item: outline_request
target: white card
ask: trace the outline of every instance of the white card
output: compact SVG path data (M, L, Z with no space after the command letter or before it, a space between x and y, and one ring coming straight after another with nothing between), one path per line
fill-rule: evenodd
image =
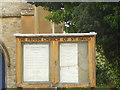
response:
M60 82L63 83L78 83L78 47L77 43L61 43L60 46Z
M23 80L26 81L49 81L49 44L24 44L23 49Z

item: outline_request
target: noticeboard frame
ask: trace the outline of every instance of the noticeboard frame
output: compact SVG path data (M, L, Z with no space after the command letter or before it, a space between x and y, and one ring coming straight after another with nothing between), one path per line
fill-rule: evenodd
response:
M54 36L35 36L37 37L29 36L28 37L22 36L16 36L17 45L16 47L17 55L16 60L17 58L17 68L16 72L17 76L17 87L27 88L32 87L47 87L45 88L54 87L96 87L96 72L95 55L95 46L96 40L95 42L96 37L95 35L92 35L88 36L56 36L58 37ZM64 42L83 42L86 41L88 42L88 49L89 65L89 80L90 84L88 85L58 85L59 81L59 43ZM50 82L52 83L46 84L24 84L22 80L22 43L31 43L29 42L34 43L44 43L46 42L50 44L50 68L51 73L49 74L50 78ZM80 39L78 39L78 38L82 38ZM76 38L77 38L76 40L75 38Z

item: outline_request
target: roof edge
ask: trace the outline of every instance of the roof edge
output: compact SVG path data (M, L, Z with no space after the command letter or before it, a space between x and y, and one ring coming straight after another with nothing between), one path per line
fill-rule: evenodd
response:
M52 34L54 33L48 34L24 34L18 33L14 34L14 36L19 37L45 37L58 36L96 36L98 34L95 32L91 32L89 33L58 33Z

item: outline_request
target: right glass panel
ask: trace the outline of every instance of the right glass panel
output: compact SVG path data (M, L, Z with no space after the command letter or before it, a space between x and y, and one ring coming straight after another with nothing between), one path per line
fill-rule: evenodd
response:
M63 83L78 83L78 47L77 43L61 43L60 46L60 82Z
M78 55L79 69L79 84L85 85L89 85L89 66L88 53L88 42L79 42L78 45Z
M60 43L60 83L65 85L66 84L73 85L71 84L82 85L89 85L89 67L88 52L88 42L73 42L75 43L71 42L73 43L68 42L68 43L66 42L64 43Z

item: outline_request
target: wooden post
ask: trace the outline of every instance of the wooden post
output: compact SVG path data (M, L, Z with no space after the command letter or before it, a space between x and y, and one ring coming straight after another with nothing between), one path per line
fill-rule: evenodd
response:
M53 46L54 46L53 50L54 60L54 71L56 71L54 75L55 75L54 80L55 85L58 86L56 85L59 81L59 63L58 58L59 60L58 56L59 58L58 53L58 48L59 50L58 46L59 47L58 45L58 41L53 41Z
M22 51L21 46L21 41L20 43L19 38L15 38L17 39L17 50L16 48L17 54L17 73L16 71L17 77L17 86L19 86L20 85L22 81L21 80L21 72L22 74L21 67L22 63L21 62L21 49Z
M91 39L88 44L89 46L89 51L88 49L89 53L89 69L90 67L89 71L89 75L90 87L95 87L96 85L96 75L95 68L96 70L95 65L95 44L94 46L95 42L95 37L91 37Z

